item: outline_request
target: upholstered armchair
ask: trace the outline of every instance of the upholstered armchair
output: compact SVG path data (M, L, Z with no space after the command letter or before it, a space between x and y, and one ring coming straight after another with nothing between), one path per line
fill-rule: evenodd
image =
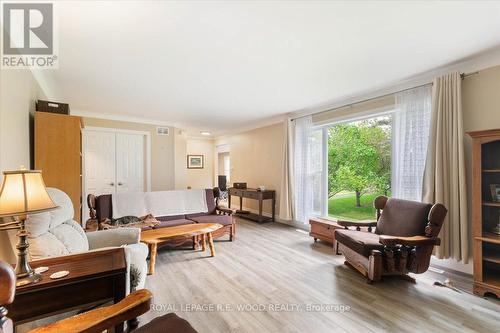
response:
M358 271L366 277L369 283L381 280L382 276L396 275L401 276L411 281L416 281L407 274L411 273L422 274L428 269L434 246L440 244L439 233L448 210L441 204L429 204L380 196L375 199L374 204L377 211L377 221L354 222L348 221L337 221L344 229L335 230L336 250L345 256L347 264Z
M82 227L73 220L74 211L71 200L66 193L58 189L52 188L46 188L54 203L60 207L50 212L30 215L26 223L26 227L29 233L29 241L30 247L28 248L30 260L36 260L51 257L62 256L80 252L95 251L111 247L125 247L128 275L127 291L144 288L147 271L147 263L148 247L140 242L140 228L124 228L91 232L85 233ZM16 234L9 234L10 242L14 247L16 243Z

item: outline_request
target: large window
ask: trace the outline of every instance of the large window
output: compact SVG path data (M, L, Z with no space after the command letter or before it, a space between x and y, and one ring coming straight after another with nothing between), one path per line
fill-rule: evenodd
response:
M332 125L324 130L327 134L328 140L326 144L328 165L327 180L328 187L327 192L328 199L326 211L329 216L339 219L350 220L372 220L375 216L375 210L373 206L373 199L380 195L391 195L391 148L392 114L387 114L366 119Z

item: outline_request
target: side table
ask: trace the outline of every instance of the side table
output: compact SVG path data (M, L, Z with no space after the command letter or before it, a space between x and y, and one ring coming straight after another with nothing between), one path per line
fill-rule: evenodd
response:
M89 252L34 261L29 264L34 268L44 266L49 267L48 271L42 273L42 281L17 288L14 302L7 307L10 317L16 325L32 321L57 314L79 309L83 309L112 301L116 303L126 297L126 265L124 248L113 248L108 250ZM58 279L51 279L50 275L56 271L70 271L68 276ZM123 323L114 328L116 332L123 332Z

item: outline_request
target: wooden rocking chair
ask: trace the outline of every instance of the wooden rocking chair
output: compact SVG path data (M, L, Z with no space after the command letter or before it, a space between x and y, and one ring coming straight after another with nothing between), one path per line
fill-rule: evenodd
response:
M346 229L335 229L336 251L342 253L346 259L345 263L365 276L370 284L379 280L384 276L399 276L411 281L416 282L408 273L422 274L428 269L434 246L441 244L438 236L448 210L441 204L427 204L418 202L378 196L374 202L374 206L377 210L377 221L370 222L366 221L361 222L341 221L336 222ZM355 227L355 230L349 230L349 227ZM361 230L367 227L368 231ZM374 227L376 232L371 232Z

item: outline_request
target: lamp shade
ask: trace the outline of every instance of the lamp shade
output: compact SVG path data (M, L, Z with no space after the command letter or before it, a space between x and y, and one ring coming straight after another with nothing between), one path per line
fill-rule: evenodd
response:
M47 192L41 173L41 171L33 170L19 170L17 171L7 171L3 172L4 176L3 182L0 191L0 217L23 215L23 214L43 212L57 208Z

